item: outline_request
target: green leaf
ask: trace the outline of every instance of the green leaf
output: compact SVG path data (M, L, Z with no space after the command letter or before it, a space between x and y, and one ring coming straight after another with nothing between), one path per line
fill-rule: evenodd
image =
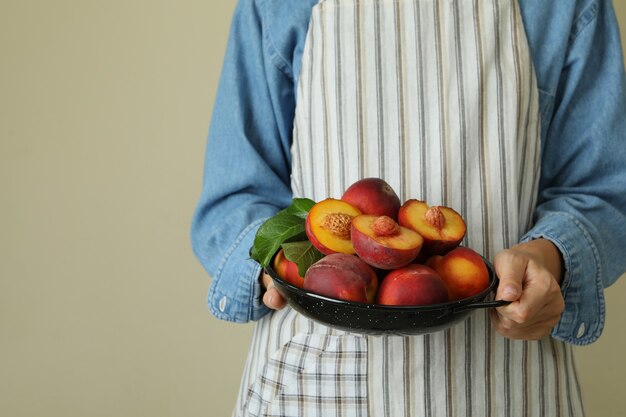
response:
M268 266L272 257L279 248L282 243L300 236L305 232L305 226L303 220L297 216L281 213L267 220L258 230L254 242L254 253L262 267Z
M283 211L293 215L306 219L308 213L315 203L314 201L306 198L296 198L292 200L292 204Z
M298 266L298 274L303 277L308 269L311 265L324 257L324 255L320 252L307 240L303 241L285 243L281 245L284 251L286 259L296 263Z
M293 199L290 206L280 211L265 221L257 231L250 253L251 257L260 263L263 268L268 266L272 258L283 243L298 241L306 241L307 237L305 231L305 220L311 207L316 203L312 200L304 198Z

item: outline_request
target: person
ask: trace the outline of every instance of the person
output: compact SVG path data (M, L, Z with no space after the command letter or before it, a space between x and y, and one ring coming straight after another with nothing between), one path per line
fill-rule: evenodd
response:
M256 324L233 416L582 416L584 412L571 346L593 343L601 335L605 316L604 290L626 270L626 258L620 253L626 230L626 84L619 32L611 0L474 0L470 1L398 0L239 0L235 9L208 139L202 190L191 226L193 250L212 279L207 304L218 319ZM513 301L507 307L472 313L469 319L447 330L419 336L373 336L341 331L307 319L290 308L249 253L258 226L297 197L337 199L349 184L363 177L383 177L404 199L415 198L455 208L464 215L469 229L463 243L492 260L500 282L495 298Z

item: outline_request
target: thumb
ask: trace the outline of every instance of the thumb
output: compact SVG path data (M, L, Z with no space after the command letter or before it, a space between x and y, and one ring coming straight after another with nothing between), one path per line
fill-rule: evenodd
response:
M523 283L528 263L528 258L509 250L504 250L496 255L494 262L495 271L500 281L498 287L496 295L496 299L511 301L516 301L522 296Z
M276 310L282 309L287 303L283 296L279 292L276 288L273 280L270 275L269 275L264 272L262 278L263 286L267 289L263 295L262 301L268 308Z

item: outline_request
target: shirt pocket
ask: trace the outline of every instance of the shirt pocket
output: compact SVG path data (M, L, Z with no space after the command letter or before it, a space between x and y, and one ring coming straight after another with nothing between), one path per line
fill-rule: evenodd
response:
M335 407L343 407L341 415L353 415L357 409L356 415L367 415L367 343L365 338L354 335L337 335L298 333L288 342L272 354L262 371L248 388L247 396L243 411L245 416L268 416L299 417L303 415L312 415L318 410L331 404Z

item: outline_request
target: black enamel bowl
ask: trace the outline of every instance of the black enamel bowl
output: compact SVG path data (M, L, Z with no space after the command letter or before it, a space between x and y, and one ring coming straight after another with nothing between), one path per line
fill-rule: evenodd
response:
M490 294L494 293L499 281L489 262L485 260L489 273L490 279L489 286L483 291L470 298L449 302L425 306L389 306L345 301L335 299L309 292L293 285L279 277L271 267L267 267L266 271L274 280L277 290L284 296L291 307L305 316L322 324L350 332L366 334L377 334L416 335L436 332L450 327L466 319L474 309L499 307L509 302L501 300L493 301L486 301Z

